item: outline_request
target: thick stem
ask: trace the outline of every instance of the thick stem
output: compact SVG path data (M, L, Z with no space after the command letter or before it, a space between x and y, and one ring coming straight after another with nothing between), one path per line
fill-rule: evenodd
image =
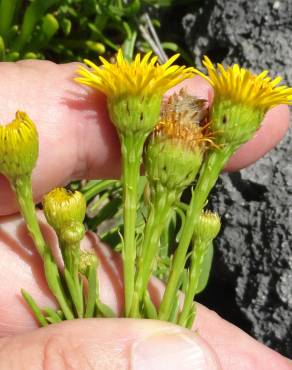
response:
M80 244L79 242L73 243L66 243L59 238L59 244L61 251L65 267L70 273L73 277L76 273L78 275L79 264L80 258Z
M36 214L32 193L31 177L30 175L26 175L18 178L12 182L12 187L14 188L20 208L30 234L40 255L43 257L45 252L49 248L47 247L40 229Z
M125 308L125 316L129 318L133 298L134 288L136 253L136 238L135 234L137 206L137 190L140 173L140 168L145 135L137 134L121 135L122 166L123 190L123 198L124 208L123 212L124 218L124 229L123 252L122 254L123 258L124 284Z
M162 320L168 321L171 313L172 305L176 298L176 295L182 271L183 271L185 263L187 251L193 234L195 223L203 208L210 192L217 180L222 169L234 151L235 148L228 146L224 147L224 148L210 152L204 163L200 173L199 179L195 189L192 195L191 201L187 211L186 217L179 244L175 253L168 282L167 283L166 288L159 310L159 319Z
M67 299L63 287L59 273L59 271L57 267L50 251L44 253L44 268L45 272L46 280L51 291L56 298L65 317L68 320L74 319L74 316L71 307L70 303Z
M171 191L161 186L157 186L153 191L153 198L150 211L145 228L143 242L141 250L141 254L138 261L138 267L135 285L135 293L131 313L131 317L140 317L139 307L143 300L144 296L153 268L153 264L158 253L159 249L159 243L160 237L170 215L172 205L176 199L176 191Z
M190 317L191 311L192 305L193 307L193 302L197 289L201 271L204 255L206 248L206 243L205 243L199 241L194 244L194 249L191 256L191 262L188 287L186 292L182 310L179 316L178 324L186 327Z
M83 317L84 310L83 299L83 291L82 282L79 277L80 250L80 242L69 243L63 241L59 239L59 243L62 254L63 259L65 268L68 272L70 276L71 286L68 286L70 293L76 309L77 314L79 318Z

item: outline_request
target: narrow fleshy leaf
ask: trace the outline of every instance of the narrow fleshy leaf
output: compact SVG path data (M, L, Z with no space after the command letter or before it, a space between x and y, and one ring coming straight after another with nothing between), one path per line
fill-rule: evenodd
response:
M43 326L43 327L48 325L48 323L40 308L39 308L37 304L30 294L23 289L21 289L21 292L24 299L33 312L36 319L37 319L41 326Z
M146 314L146 317L150 319L157 319L157 311L155 306L151 299L149 294L148 291L145 294L144 298L144 302Z
M97 289L97 277L96 266L94 265L90 266L88 274L88 292L86 308L85 314L85 318L87 318L94 317L95 301L96 303L97 295L96 293Z
M47 316L47 320L51 323L54 324L62 321L62 319L59 315L57 311L53 310L52 308L46 307L43 311L45 312Z

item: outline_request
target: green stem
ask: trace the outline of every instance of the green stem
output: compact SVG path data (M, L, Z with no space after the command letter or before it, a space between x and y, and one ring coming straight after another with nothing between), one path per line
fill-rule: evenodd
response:
M80 242L72 243L67 243L63 241L62 242L59 237L59 243L63 258L65 267L69 274L69 277L67 277L66 282L76 309L77 315L79 318L83 317L84 312L83 295L83 288L82 283L79 278L80 249ZM68 285L69 282L70 288Z
M65 266L72 276L76 273L78 274L79 263L80 259L80 243L66 243L60 240L60 237L59 239L59 243L64 263Z
M40 229L36 214L32 193L31 177L30 175L26 175L16 179L16 180L12 182L12 187L14 188L20 208L30 234L40 255L43 257L45 252L49 250L45 242L42 234Z
M129 318L133 298L134 288L136 253L136 243L135 234L137 206L138 201L137 196L138 183L140 174L140 168L145 135L137 134L121 135L122 166L123 168L123 196L124 210L123 208L124 223L123 258L124 284L125 308L125 316Z
M203 261L205 252L207 248L206 243L205 243L199 241L194 244L194 249L191 256L191 264L189 278L189 282L187 290L185 296L183 307L179 316L178 324L182 326L186 326L189 321L190 316L194 298L196 293L200 276Z
M71 320L74 319L74 316L70 306L70 304L66 297L62 284L58 269L54 261L50 251L49 251L44 254L44 268L45 272L46 280L51 291L53 293L57 300L64 315L67 320Z
M175 191L170 191L164 187L158 185L153 191L153 199L152 204L145 228L143 243L141 249L141 254L138 261L138 267L135 285L135 291L131 313L131 317L140 317L139 307L143 300L146 289L153 269L153 265L155 258L159 251L159 243L162 232L166 224L171 212L171 207L177 197Z
M175 301L181 275L184 268L187 252L193 233L196 220L203 208L210 192L217 180L222 169L236 148L229 146L225 146L224 148L210 152L204 163L200 173L199 179L195 189L192 195L191 201L187 211L186 217L178 247L175 253L169 279L167 283L166 288L159 310L159 319L162 320L168 321L171 311L173 302Z

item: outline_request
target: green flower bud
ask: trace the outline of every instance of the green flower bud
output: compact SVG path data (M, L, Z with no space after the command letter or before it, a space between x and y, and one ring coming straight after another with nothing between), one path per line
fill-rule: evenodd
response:
M16 114L15 119L9 124L5 126L0 126L0 172L11 180L18 178L21 176L30 174L35 166L38 156L38 149L39 145L38 138L38 134L35 126L26 113L18 111Z
M77 221L73 221L68 224L60 229L60 237L61 241L68 245L78 245L78 243L80 243L84 236L85 232L85 228L83 224Z
M173 138L165 138L159 135L152 138L147 147L145 159L145 166L148 179L152 183L159 183L171 190L176 189L179 191L188 185L193 181L202 161L203 155L199 148L190 148L183 139Z
M206 212L202 212L197 221L195 225L194 232L194 234L195 238L205 242L208 244L210 242L217 236L220 230L221 224L219 215L210 211L204 211Z
M71 222L82 224L85 216L86 208L86 202L84 197L81 193L77 191L73 192L69 191L64 188L58 188L54 189L46 195L44 197L43 203L44 213L48 223L53 227L58 234L60 234L62 229L73 223Z

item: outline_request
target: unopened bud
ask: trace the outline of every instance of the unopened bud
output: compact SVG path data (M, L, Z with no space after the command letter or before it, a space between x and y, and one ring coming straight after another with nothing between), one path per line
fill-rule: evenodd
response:
M85 216L86 208L86 202L84 197L81 193L77 191L73 192L69 191L64 188L56 188L44 196L43 204L44 212L47 221L55 230L59 234L64 228L73 223L82 224Z
M35 126L26 113L18 111L16 114L15 119L9 124L5 126L0 126L0 172L10 179L12 180L20 176L27 175L31 173L36 164L38 156L38 149L39 145L38 140L38 134Z
M221 224L219 215L210 211L205 211L200 215L195 225L194 232L194 237L202 241L209 242L211 242L217 236L220 230Z
M64 242L69 245L74 245L80 243L80 242L83 238L85 233L85 228L83 224L79 222L75 221L72 221L72 222L64 227L60 230L60 239Z

